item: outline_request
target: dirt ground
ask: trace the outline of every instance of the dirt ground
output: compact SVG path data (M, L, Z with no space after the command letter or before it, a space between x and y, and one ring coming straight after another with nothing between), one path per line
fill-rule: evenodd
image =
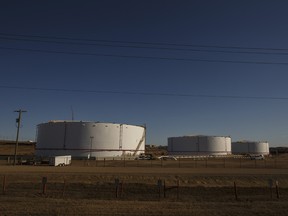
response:
M0 215L107 215L137 215L141 216L148 215L152 216L161 215L171 216L176 215L207 215L211 216L234 215L259 215L263 216L270 215L287 215L288 205L288 172L287 157L277 159L277 164L282 164L277 168L273 159L270 167L269 160L265 167L263 162L258 162L242 161L241 167L238 159L229 161L218 160L210 161L198 161L195 167L195 161L187 161L179 166L179 162L167 162L163 163L146 161L140 162L106 161L105 167L102 162L74 161L72 166L64 167L36 166L18 166L6 165L6 161L1 161L0 166ZM43 177L47 178L47 183L43 186Z

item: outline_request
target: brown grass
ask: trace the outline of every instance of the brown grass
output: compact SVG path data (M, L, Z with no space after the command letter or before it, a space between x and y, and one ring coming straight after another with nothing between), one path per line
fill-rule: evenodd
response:
M20 141L18 145L17 154L18 155L34 155L35 151L35 145L37 145L33 142L34 143ZM15 141L6 141L0 140L0 155L14 155L15 151Z
M0 195L0 209L1 215L141 215L165 215L169 216L176 215L252 215L286 215L288 198L288 169L283 166L288 163L287 157L277 158L277 163L282 164L279 169L272 166L253 166L254 161L244 161L247 165L240 167L237 160L226 161L225 168L222 160L210 160L207 167L205 161L199 161L196 168L194 160L186 161L179 167L178 161L169 161L165 162L153 161L151 167L151 161L141 161L141 165L136 160L124 165L124 161L106 161L105 167L99 161L96 167L96 161L73 161L73 165L68 167L28 166L16 166L6 165L6 161L1 161L0 170L0 183L2 187L4 175L6 179L6 193ZM162 186L159 199L159 189L157 183L160 178L169 187L176 186L178 180L180 184L178 191L174 188L166 191L165 199ZM273 188L272 200L268 184L269 179L279 180L280 198L276 198L275 184ZM116 195L115 177L123 183L122 194L119 190L117 199ZM46 193L42 194L42 176L46 176L48 180ZM233 185L235 180L237 184L238 194L238 200L235 200Z

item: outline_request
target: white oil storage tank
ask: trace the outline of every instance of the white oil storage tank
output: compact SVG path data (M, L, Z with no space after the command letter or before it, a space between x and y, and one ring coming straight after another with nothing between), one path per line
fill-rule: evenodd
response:
M168 140L168 154L171 155L207 155L215 156L222 155L227 155L231 154L231 137L227 136L201 136L197 135L199 136L191 136L173 137L169 137Z
M252 141L238 141L232 143L232 153L235 154L243 154L260 155L269 155L269 143L265 141L264 142Z
M94 122L80 121L51 121L37 125L37 140L36 155L41 156L71 155L74 157L84 157L88 158L93 157L115 157L127 155L128 156L134 156L144 152L145 148L146 129L145 126L140 126L125 124Z

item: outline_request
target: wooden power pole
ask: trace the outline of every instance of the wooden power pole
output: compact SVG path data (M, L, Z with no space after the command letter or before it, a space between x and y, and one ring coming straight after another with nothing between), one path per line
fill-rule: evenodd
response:
M16 118L17 128L16 142L15 145L14 160L14 166L16 165L17 155L18 146L19 138L19 131L21 124L21 117L23 112L27 112L27 111L19 109L19 110L14 111L14 112L18 112L19 114L17 120Z

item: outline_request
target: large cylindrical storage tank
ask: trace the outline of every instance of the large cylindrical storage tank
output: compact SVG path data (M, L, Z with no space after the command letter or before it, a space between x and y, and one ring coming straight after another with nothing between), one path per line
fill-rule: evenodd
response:
M71 155L74 157L116 157L126 155L131 155L129 156L137 155L144 152L145 148L146 128L143 126L139 126L124 124L76 121L50 121L50 122L37 125L37 140L36 155L41 156Z
M225 136L185 136L181 137L172 137L168 138L168 154L173 155L209 155L213 156L222 155L226 155L231 154L231 137Z
M258 155L262 154L263 155L269 155L269 144L268 142L264 142L246 141L240 141L236 142L233 142L232 145L232 153L235 154L250 154L254 155L254 154Z

